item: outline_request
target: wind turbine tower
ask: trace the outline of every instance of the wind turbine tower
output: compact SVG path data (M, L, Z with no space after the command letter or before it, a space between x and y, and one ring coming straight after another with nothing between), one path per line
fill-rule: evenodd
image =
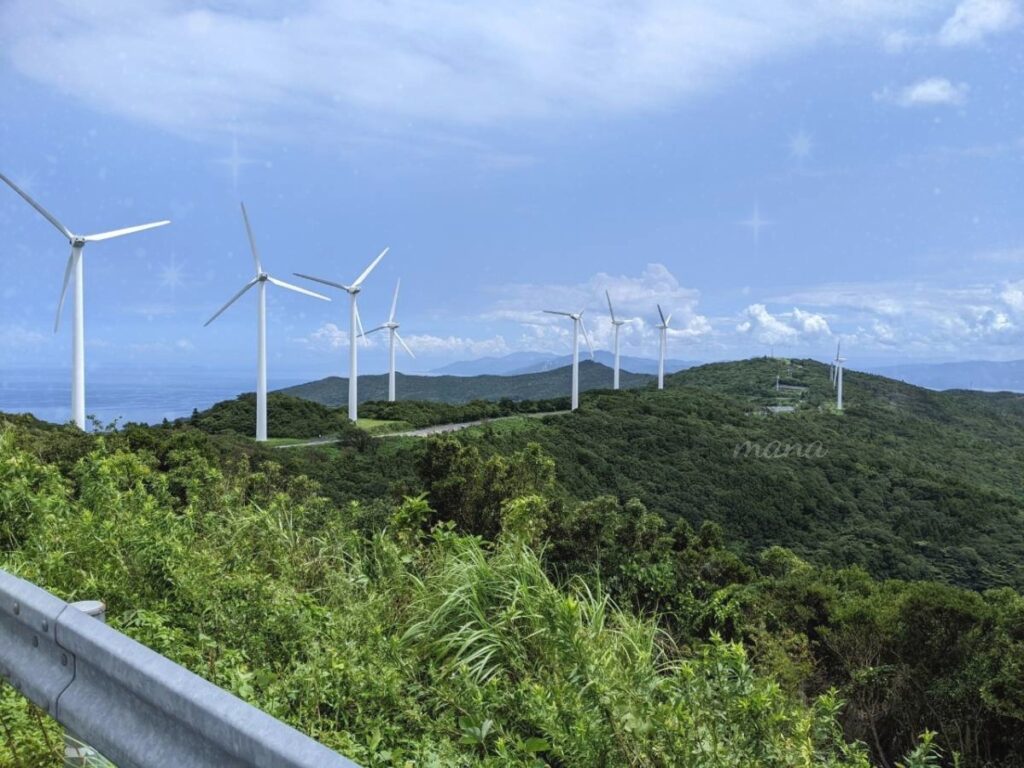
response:
M577 410L579 403L579 339L581 331L589 349L592 360L594 356L594 350L582 320L583 310L574 313L548 310L544 310L546 313L568 317L573 320L573 342L572 375L571 410Z
M620 387L620 345L619 334L620 328L626 321L619 319L615 316L609 292L606 289L606 294L612 326L614 331L614 353L613 376L613 389L617 391Z
M256 412L256 441L267 441L267 374L266 351L266 289L267 283L325 301L331 301L327 297L269 276L263 269L245 207L243 202L241 208L255 267L255 276L248 282L215 313L205 322L204 327L208 326L239 298L254 286L258 286L257 313L257 371Z
M841 340L837 341L837 347L835 359L830 367L830 379L833 387L835 387L837 382L836 380L837 362L840 356Z
M671 318L671 313L666 317L659 303L657 306L661 322L658 328L660 332L660 345L658 375L658 390L664 389L664 375L667 340L667 332Z
M358 358L356 342L358 328L358 335L365 336L357 305L357 297L361 290L361 285L390 249L386 247L380 253L356 279L353 283L347 285L322 278L300 273L293 273L297 276L346 291L350 299L349 325L350 329L348 397L348 415L350 420L356 423L358 416Z
M843 364L846 359L837 356L836 361L837 400L837 410L842 411L843 409Z
M381 330L387 329L389 333L389 402L394 402L396 398L396 350L395 345L396 339L411 357L415 357L412 351L398 333L399 323L395 320L400 283L400 279L396 284L392 305L388 321L362 335L367 336Z
M55 320L54 333L59 329L62 310L69 283L74 274L72 352L72 381L71 410L72 420L81 429L85 430L85 382L84 317L84 281L83 250L86 243L106 240L170 224L169 219L91 235L78 235L73 233L56 218L7 177L0 173L0 178L54 226L69 242L71 249L65 270L63 282Z

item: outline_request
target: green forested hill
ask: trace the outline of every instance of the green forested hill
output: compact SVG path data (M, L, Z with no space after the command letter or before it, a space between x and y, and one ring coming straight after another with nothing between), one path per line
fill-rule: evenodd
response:
M313 438L321 436L353 433L355 429L341 411L327 407L312 401L273 392L268 394L267 413L268 437L273 438ZM186 421L204 432L212 434L233 434L255 436L256 402L255 393L245 393L232 400L222 401L203 411L195 411Z
M427 376L396 374L396 392L399 400L429 401L448 403L463 403L478 400L544 400L566 396L570 392L571 378L571 367L563 367L554 370L510 376L481 375L477 376ZM347 405L348 389L347 378L329 377L320 380L283 389L279 392L334 407ZM580 391L612 388L612 369L589 360L580 362ZM388 389L387 374L359 376L359 402L386 400ZM620 385L626 389L646 386L655 379L651 375L620 371Z
M577 413L519 424L515 429L488 427L461 436L486 453L511 451L536 441L556 460L558 482L570 498L585 499L608 493L623 499L634 497L669 519L683 518L695 524L708 520L721 524L729 537L754 551L770 545L784 545L817 562L835 565L859 564L880 577L927 578L980 588L1001 585L1024 586L1024 413L1020 397L966 392L938 393L847 370L845 411L835 412L827 367L815 362L762 359L695 368L669 377L666 391L646 390L588 395ZM776 401L775 374L785 383L807 386L806 393L783 397L797 404L795 412L767 417L758 406Z

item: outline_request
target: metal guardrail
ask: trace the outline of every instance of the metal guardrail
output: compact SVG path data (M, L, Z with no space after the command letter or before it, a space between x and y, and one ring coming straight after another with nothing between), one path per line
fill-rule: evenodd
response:
M0 570L0 675L18 691L121 768L153 768L165 766L291 768L355 768L359 766L304 735L29 582Z

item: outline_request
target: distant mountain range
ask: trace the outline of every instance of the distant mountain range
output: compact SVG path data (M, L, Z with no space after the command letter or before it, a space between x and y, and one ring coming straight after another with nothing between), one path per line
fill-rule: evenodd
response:
M559 355L543 352L517 352L499 357L486 357L473 360L455 362L433 370L429 373L441 375L472 376L489 374L502 376L544 372L571 365L571 355ZM658 360L622 355L620 359L620 370L653 375L657 374ZM673 359L666 359L666 373L672 373L698 365L698 362ZM597 350L593 361L611 368L614 362L614 354L605 350ZM581 351L581 362L591 359L588 355Z
M929 364L925 363L875 367L871 368L874 373L934 390L959 389L1024 392L1024 360L1002 362L974 361Z
M463 403L475 400L539 400L569 396L571 383L571 367L565 366L549 370L511 375L432 375L428 376L396 374L396 387L398 399L458 403ZM348 379L340 377L329 377L319 380L282 389L276 391L334 407L346 404L348 395ZM580 363L580 391L612 388L613 370L602 364L587 360ZM386 400L387 396L387 374L359 376L359 402ZM654 381L654 376L622 370L620 374L620 384L625 390L644 386Z
M492 356L454 362L432 370L428 373L436 375L470 376L483 375L508 375L522 370L533 365L550 361L560 357L552 353L527 352L517 352L502 356Z

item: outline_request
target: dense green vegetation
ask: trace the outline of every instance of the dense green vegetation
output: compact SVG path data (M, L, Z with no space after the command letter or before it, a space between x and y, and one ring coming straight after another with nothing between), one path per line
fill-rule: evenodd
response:
M510 459L497 481L505 493L499 534L492 544L456 531L452 524L423 527L435 514L421 497L390 505L333 507L305 479L282 476L270 463L254 472L246 460L221 466L210 460L212 440L191 429L157 431L159 443L136 429L83 444L43 438L32 424L0 432L0 519L4 520L2 566L69 598L102 595L111 624L367 765L491 765L867 766L863 748L845 743L834 718L840 704L830 695L802 703L753 668L742 646L715 639L682 647L660 633L656 621L618 609L598 587L577 579L554 582L532 544L542 524L536 493L550 483L550 462L536 454ZM8 758L16 765L55 765L58 734L7 688L0 697Z
M425 401L451 403L466 403L477 400L544 400L564 397L571 389L571 368L567 366L548 371L508 376L483 375L475 376L429 376L396 374L396 392L399 400ZM337 407L347 404L348 380L340 377L329 377L320 380L283 389L282 393L311 400L328 406ZM587 360L580 362L580 390L611 389L613 377L612 368ZM387 400L387 374L359 376L359 402ZM655 378L650 375L620 371L620 385L626 389L648 386Z
M846 372L846 411L835 413L827 367L808 361L789 363L763 359L691 369L669 377L667 390L589 394L578 413L533 421L514 431L477 430L459 437L487 453L508 453L536 441L556 461L559 490L569 498L583 500L607 493L623 500L634 497L669 520L684 519L694 525L713 520L750 555L775 544L785 546L819 565L861 565L875 576L936 580L977 588L1004 586L1024 587L1024 398L976 393L935 393L873 376ZM797 412L769 417L758 413L761 398L772 395L777 371L808 386ZM753 447L821 446L823 456L790 455L768 460L744 447L749 442Z
M360 406L359 415L363 417L404 422L415 428L420 428L435 425L468 422L512 416L567 411L571 404L568 396L544 400L477 400L465 403L450 403L402 400L394 402L381 401L369 402Z
M269 438L311 438L330 435L344 435L355 430L342 412L311 401L278 393L269 393L267 405L267 429ZM202 431L212 434L232 434L255 436L256 410L255 393L245 393L233 400L223 401L202 412L195 411L187 421Z
M184 424L91 436L17 417L0 427L0 548L3 564L68 597L104 597L117 626L368 765L866 765L1019 766L1024 749L1024 615L1021 518L1024 400L1017 396L929 392L877 377L846 372L847 410L835 412L826 367L809 361L761 360L696 368L670 377L666 391L590 392L577 413L503 420L437 439L370 438L360 429L331 447L276 450L232 434L208 434ZM369 406L372 418L421 424L470 419L451 406L401 403ZM25 751L46 749L31 713L10 692L0 699L0 713ZM762 409L783 397L798 407L792 414L767 416ZM775 378L804 389L775 392Z

